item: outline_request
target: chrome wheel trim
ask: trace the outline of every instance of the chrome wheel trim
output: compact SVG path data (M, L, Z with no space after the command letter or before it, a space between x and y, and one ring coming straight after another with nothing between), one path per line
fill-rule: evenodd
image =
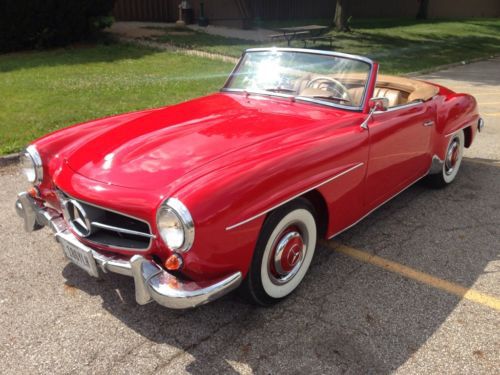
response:
M315 219L311 213L305 209L298 209L289 213L276 225L267 242L262 259L261 266L261 277L263 289L270 297L277 298L281 298L291 293L297 287L304 277L310 265L315 249L317 232ZM280 247L286 246L287 241L296 236L294 232L300 235L302 239L304 248L301 251L300 258L294 265L291 270L279 277L273 273L272 264L275 264L277 254L274 250ZM290 227L297 227L296 231L287 232Z
M268 271L270 279L274 284L279 285L285 284L292 279L299 270L302 264L307 251L307 247L300 233L304 230L287 232L287 228L286 231L278 236L278 243L273 245L268 264ZM296 225L300 227L300 223L293 223L292 226Z
M443 178L446 183L451 183L455 178L458 173L462 160L463 156L464 142L465 139L463 131L460 131L451 137L446 153L442 172Z

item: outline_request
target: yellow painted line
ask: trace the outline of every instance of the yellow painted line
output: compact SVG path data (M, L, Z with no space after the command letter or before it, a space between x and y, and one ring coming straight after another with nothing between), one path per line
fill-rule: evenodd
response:
M337 252L369 264L374 265L388 271L393 272L405 277L444 291L457 296L468 300L491 308L500 311L500 299L477 291L452 282L447 281L403 265L363 251L352 248L341 244L328 242L328 246Z

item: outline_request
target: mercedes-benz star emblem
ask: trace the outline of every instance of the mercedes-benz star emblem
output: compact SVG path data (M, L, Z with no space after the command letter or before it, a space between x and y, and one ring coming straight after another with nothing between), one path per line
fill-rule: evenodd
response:
M92 227L91 222L81 204L74 200L68 200L64 202L65 214L67 220L72 229L79 235L82 237L88 237L92 232Z
M301 254L301 250L300 250L299 246L295 245L290 251L288 255L288 259L287 259L290 266L294 266L297 262Z

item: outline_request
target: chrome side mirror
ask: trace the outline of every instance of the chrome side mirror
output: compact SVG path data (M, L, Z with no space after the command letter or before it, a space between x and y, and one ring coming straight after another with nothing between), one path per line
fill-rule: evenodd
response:
M369 100L369 106L372 111L386 111L389 107L389 99L388 99L384 97L376 97Z
M389 101L387 98L381 97L371 98L368 104L370 109L370 111L367 117L363 122L361 125L362 130L363 129L368 130L368 124L371 119L376 111L387 111L389 107Z

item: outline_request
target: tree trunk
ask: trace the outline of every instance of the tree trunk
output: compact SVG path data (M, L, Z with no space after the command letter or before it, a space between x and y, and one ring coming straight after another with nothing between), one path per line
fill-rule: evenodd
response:
M347 24L347 1L345 0L337 0L336 2L336 6L334 20L335 27L337 31L350 31L349 27Z
M419 10L418 11L417 15L417 19L427 19L428 15L428 10L429 0L420 0Z

